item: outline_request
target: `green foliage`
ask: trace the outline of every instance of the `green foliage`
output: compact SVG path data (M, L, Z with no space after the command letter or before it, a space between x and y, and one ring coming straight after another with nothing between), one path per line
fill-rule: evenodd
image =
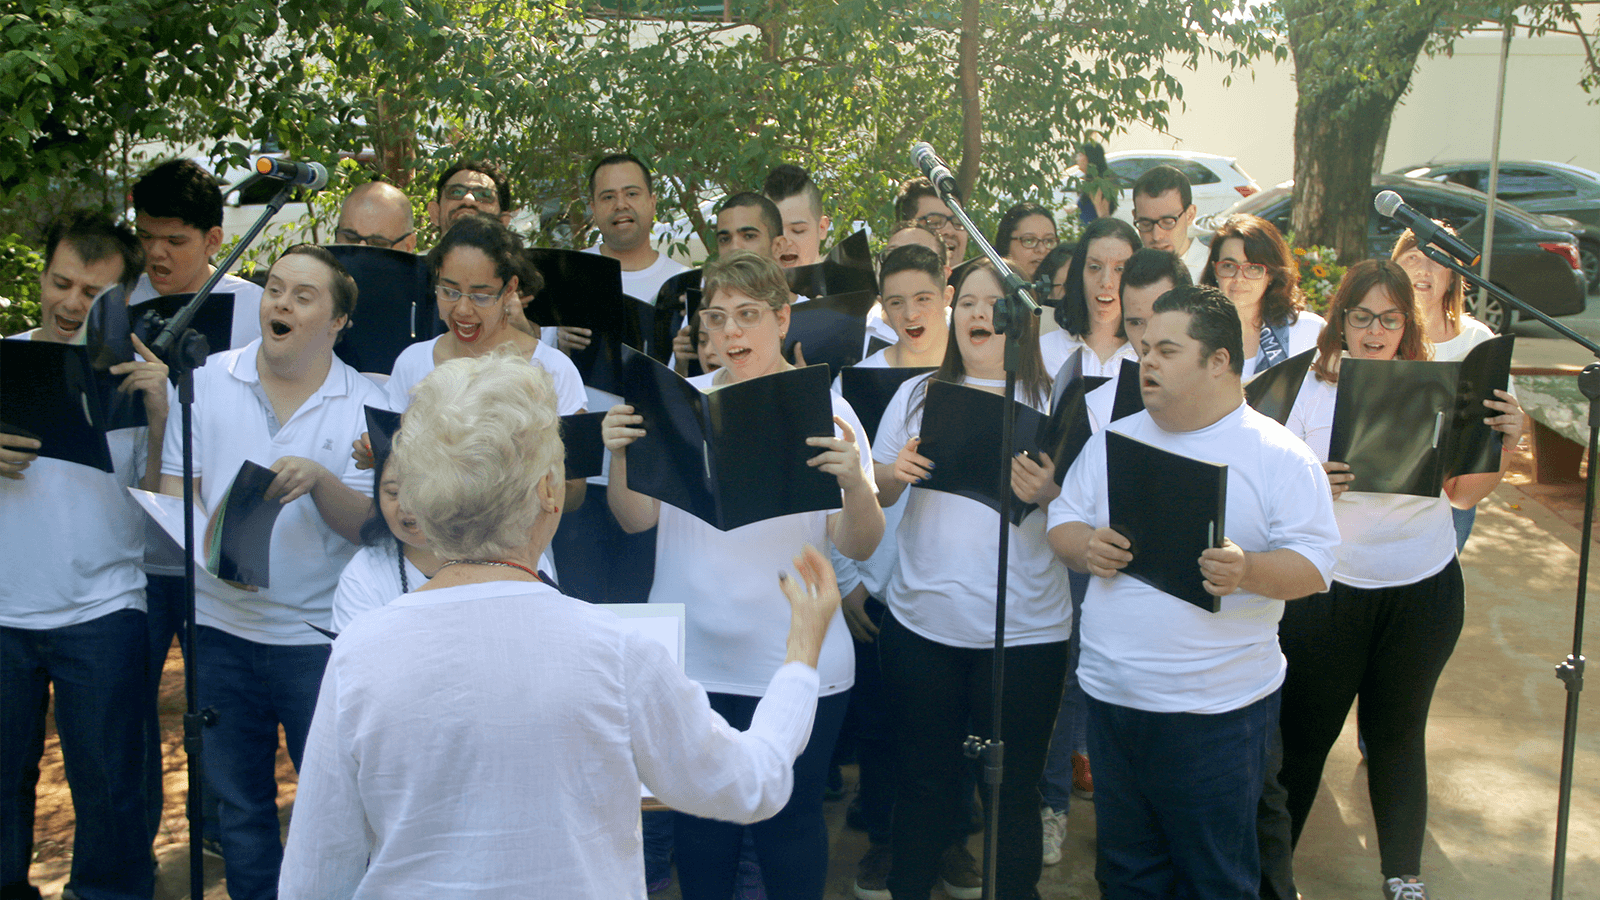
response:
M0 336L16 335L37 326L39 313L40 277L44 264L42 255L30 247L16 234L0 235Z
M1301 289L1306 301L1307 308L1320 315L1324 315L1348 267L1339 264L1337 249L1323 246L1300 246L1295 244L1294 235L1286 236L1293 247L1293 255L1299 271Z

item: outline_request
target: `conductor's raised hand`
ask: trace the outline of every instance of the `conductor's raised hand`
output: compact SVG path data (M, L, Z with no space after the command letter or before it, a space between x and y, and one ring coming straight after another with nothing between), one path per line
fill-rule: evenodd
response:
M351 457L358 469L364 470L373 468L375 464L375 459L370 440L370 434L364 431L359 438L352 442L352 450Z
M840 601L835 572L827 557L807 543L793 560L798 579L781 570L778 575L780 586L791 606L791 621L787 644L786 661L799 661L815 668L826 635Z
M1040 462L1035 463L1025 451L1013 457L1011 469L1011 479L1012 489L1017 498L1026 503L1034 503L1042 506L1052 501L1061 491L1054 478L1055 468L1048 454L1040 452Z
M841 429L843 437L813 437L805 439L808 446L822 448L823 452L809 459L806 464L836 477L841 489L848 490L867 486L867 477L862 468L859 449L853 430L847 422L836 415L833 420Z
M586 348L591 344L592 334L591 329L568 326L559 326L557 332L557 347L568 354Z
M23 472L39 457L37 452L41 445L39 440L12 434L0 434L0 477L15 480L24 480Z
M1221 597L1236 592L1248 573L1248 560L1244 551L1236 544L1225 537L1222 547L1204 550L1199 560L1201 571L1205 579L1204 588L1211 595Z
M601 434L603 442L607 449L614 453L623 450L645 434L645 430L639 426L643 424L643 417L634 413L633 407L625 404L618 404L609 409L601 422Z
M1104 578L1113 577L1132 560L1131 545L1127 537L1107 526L1093 530L1085 551L1085 561L1091 575Z
M1333 499L1337 499L1348 490L1354 476L1351 472L1347 463L1330 461L1322 463L1322 467L1328 478Z
M127 375L118 387L119 392L130 394L137 392L142 393L147 419L159 421L164 419L168 410L168 367L135 335L129 335L140 359L114 365L108 370L111 375Z
M277 476L268 487L264 496L267 500L277 500L282 504L287 504L311 492L323 478L333 478L332 474L322 465L312 460L303 457L285 456L276 461L270 468Z
M905 484L916 484L929 477L935 465L933 461L917 452L920 445L920 436L910 439L903 445L896 458L893 469L894 477Z

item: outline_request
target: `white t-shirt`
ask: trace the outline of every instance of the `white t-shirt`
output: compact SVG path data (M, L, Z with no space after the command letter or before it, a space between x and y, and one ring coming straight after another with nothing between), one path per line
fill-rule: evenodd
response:
M402 412L409 407L411 401L410 390L435 369L435 348L442 335L431 340L412 344L405 349L396 360L390 377L385 387L387 394L386 407ZM542 367L551 375L556 395L558 415L570 415L585 409L586 397L580 377L574 364L558 350L539 344L531 357L531 362Z
M1315 347L1326 321L1320 316L1308 310L1302 310L1294 323L1288 326L1289 332L1288 346L1284 348L1287 357L1292 357ZM1262 357L1259 353L1245 360L1242 378L1247 381L1258 373L1256 368Z
M760 521L724 532L678 508L662 502L657 533L656 571L649 601L686 604L685 670L709 692L759 697L785 657L790 611L777 579L777 572L792 570L792 559L806 542L820 549L829 545L827 529L828 510L802 513ZM853 645L841 612L834 615L818 663L821 695L828 696L851 688L854 677ZM853 410L842 397L830 393L834 415L843 418L857 436L864 474L872 484L871 446ZM708 391L717 372L688 379L697 389Z
M1242 708L1280 687L1286 666L1276 638L1284 602L1240 591L1222 598L1220 612L1209 613L1120 572L1111 578L1092 577L1082 609L1079 679L1086 692L1100 701L1152 712L1211 714ZM1211 425L1188 433L1163 431L1145 410L1112 423L1106 428L1191 458L1227 465L1226 536L1247 552L1292 549L1314 564L1327 584L1339 538L1326 479L1313 453L1283 426L1243 405ZM1109 525L1105 430L1093 436L1066 476L1061 494L1049 507L1049 527L1080 521L1097 528Z
M987 648L994 646L999 514L977 500L909 485L902 494L907 506L895 534L898 560L887 589L886 602L898 621L922 637L954 647ZM1025 645L1068 640L1072 615L1065 567L1055 556L1045 538L1045 516L1040 509L1010 528L1007 579L1007 645ZM874 449L874 461L891 466L907 441L920 433L922 409L910 416L911 409L923 396L932 375L909 380L900 387L885 410ZM964 383L975 387L1005 384L970 378Z
M1449 340L1433 344L1433 359L1437 361L1457 361L1463 358L1476 346L1495 337L1494 332L1481 322L1469 315L1464 313L1461 318L1457 336Z
M356 616L368 610L383 606L410 590L414 590L429 580L418 568L398 552L393 538L385 536L378 545L362 546L342 571L332 602L332 631L342 633ZM402 585L399 570L402 564L405 568L408 585Z
M704 690L684 676L660 644L625 628L613 613L561 595L547 585L505 581L415 592L357 618L332 646L306 747L296 803L297 817L285 850L279 887L283 900L361 897L537 898L558 897L645 899L638 785L676 810L744 824L777 814L791 796L793 762L809 738L817 697L817 674L802 663L788 663L773 673L748 730L736 731L710 709Z
M858 561L848 558L830 546L830 556L835 569L841 594L847 594L859 584L865 583L870 596L881 600L887 596L887 590L898 556L895 535L906 507L909 492L902 492L900 498L892 505L883 509L885 520L884 535L868 561ZM885 347L865 359L856 366L862 368L890 368ZM840 377L835 377L834 392L839 392L841 385Z
M1412 495L1350 491L1332 503L1342 538L1335 555L1334 580L1356 588L1378 588L1411 584L1439 572L1456 556L1456 538L1449 500L1443 495L1431 498ZM1328 459L1337 386L1318 380L1314 368L1308 372L1285 424L1290 431L1305 441L1321 462Z
M143 559L146 519L125 488L138 486L147 462L147 431L144 427L115 430L106 435L114 473L42 456L30 463L21 480L0 479L0 546L7 548L7 575L0 582L0 626L30 630L48 630L84 623L124 609L145 610ZM31 331L8 340L32 340L36 332Z
M244 460L268 467L287 455L310 459L334 473L343 484L367 497L373 493L372 471L357 469L348 448L366 429L364 406L386 407L383 389L334 356L324 383L273 433L274 414L261 389L257 367L258 340L243 348L216 355L194 373L195 392L193 441L194 475L202 481L198 501L209 514L219 506ZM270 544L270 587L249 593L211 578L197 582L197 622L258 643L284 645L325 644L327 639L301 621L330 626L332 598L341 573L358 548L327 526L309 493L287 504L277 517ZM166 430L162 474L182 478L180 427Z
M260 307L263 289L260 285L231 274L224 274L213 290L213 294L230 293L234 295L230 349L238 349L261 337L260 324ZM128 296L128 305L134 306L159 296L147 274L141 274L134 288ZM213 356L222 348L211 348Z
M1119 370L1123 359L1137 359L1137 353L1126 341L1114 351L1110 357L1102 361L1094 350L1090 348L1079 339L1063 329L1043 335L1039 340L1045 371L1055 377L1056 383L1061 383L1061 370L1074 351L1083 348L1083 375L1087 377L1113 377Z

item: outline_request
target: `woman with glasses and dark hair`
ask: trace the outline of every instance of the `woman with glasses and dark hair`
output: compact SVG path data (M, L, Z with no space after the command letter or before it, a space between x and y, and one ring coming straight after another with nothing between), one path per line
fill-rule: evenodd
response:
M1219 287L1238 309L1243 329L1244 380L1314 346L1325 322L1321 317L1306 310L1299 286L1299 271L1286 240L1271 222L1253 215L1237 214L1223 221L1212 237L1208 262L1201 276L1201 285Z
M1125 263L1140 246L1137 232L1127 223L1117 219L1104 218L1091 222L1072 251L1064 273L1056 269L1051 297L1056 300L1054 319L1061 329L1041 336L1040 347L1046 370L1060 381L1062 367L1076 350L1082 349L1082 376L1109 376L1117 372L1123 358L1136 358L1121 325L1120 278ZM1058 246L1041 265L1041 269L1063 249Z
M748 725L784 657L784 632L791 613L772 579L802 543L820 547L831 541L840 554L855 560L868 560L883 534L884 516L876 498L866 434L846 400L830 392L836 431L805 441L818 452L809 463L838 481L840 508L775 517L723 532L687 512L628 488L628 447L644 435L643 418L625 403L611 408L602 422L602 438L613 456L606 499L621 528L632 534L656 527L656 568L649 601L684 603L686 611L685 667L688 675L707 690L712 708L736 728ZM835 610L817 666L820 698L810 740L793 766L793 794L775 817L749 827L768 896L776 900L822 900L826 884L829 845L822 804L827 772L854 678L853 646L843 615ZM793 298L781 269L771 259L746 251L731 251L705 266L699 316L710 347L723 367L688 380L704 392L794 368L781 355ZM679 814L675 834L678 872L684 900L727 900L733 893L744 828L730 822ZM778 490L769 483L752 489Z
M560 416L584 411L586 396L578 370L565 355L515 327L522 301L518 290L529 276L521 239L491 216L469 215L458 218L427 257L434 275L437 307L447 332L432 340L410 345L397 358L387 385L391 408L403 412L410 405L410 390L437 366L452 359L480 357L505 345L550 372L556 388Z
M1281 715L1284 761L1280 779L1288 793L1292 840L1297 841L1316 796L1325 760L1357 698L1360 730L1366 742L1369 786L1387 899L1427 900L1419 877L1427 798L1425 730L1432 693L1460 632L1463 620L1463 587L1450 508L1473 505L1500 483L1501 473L1461 476L1447 481L1439 497L1350 491L1351 473L1347 463L1327 461L1341 363L1344 359L1427 360L1432 356L1407 272L1390 260L1365 260L1349 268L1330 306L1328 320L1317 342L1318 358L1307 375L1286 425L1324 461L1341 536L1330 591L1286 604L1279 631L1287 666ZM1507 448L1515 445L1523 428L1522 412L1511 394L1497 390L1498 400L1486 401L1485 423L1502 433Z
M1036 267L1058 243L1055 219L1048 209L1034 201L1023 201L1012 206L1003 215L997 227L994 248L1024 281L1034 280Z

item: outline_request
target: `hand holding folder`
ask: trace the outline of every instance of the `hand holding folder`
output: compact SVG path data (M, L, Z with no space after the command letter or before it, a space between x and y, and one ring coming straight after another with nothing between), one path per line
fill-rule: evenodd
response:
M1220 598L1206 590L1207 577L1200 564L1206 551L1225 547L1227 466L1186 458L1114 431L1107 431L1106 457L1110 528L1124 536L1133 559L1120 571L1172 596L1214 613L1220 608Z

